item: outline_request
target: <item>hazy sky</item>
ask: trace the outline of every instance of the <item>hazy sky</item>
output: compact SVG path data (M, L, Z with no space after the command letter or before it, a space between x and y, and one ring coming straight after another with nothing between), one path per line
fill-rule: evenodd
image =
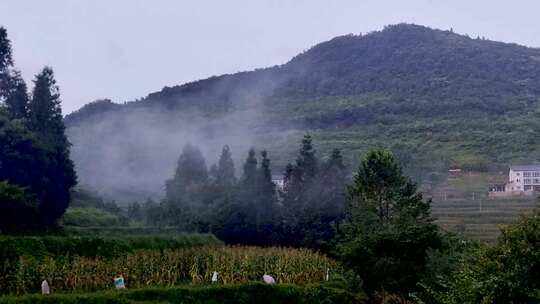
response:
M44 64L54 67L63 98L64 113L68 113L95 99L109 98L116 102L129 101L159 90L166 85L170 86L210 76L285 63L296 54L335 36L351 33L363 33L381 29L384 25L402 22L414 23L442 29L453 28L455 32L538 47L540 46L540 0L509 1L505 0L415 0L375 1L359 0L354 1L310 0L268 1L258 0L172 1L159 0L147 1L125 0L0 0L0 25L6 27L14 48L16 64L29 82Z

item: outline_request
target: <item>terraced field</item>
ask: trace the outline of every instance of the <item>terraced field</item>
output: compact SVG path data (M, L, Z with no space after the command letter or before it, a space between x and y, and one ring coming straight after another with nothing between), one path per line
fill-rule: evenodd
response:
M441 226L447 230L459 233L469 238L493 243L500 234L500 228L515 221L520 215L531 211L540 206L537 196L529 197L489 198L487 190L490 184L504 181L504 175L491 175L483 173L467 174L455 177L450 177L446 183L438 187L427 197L433 197L433 214Z

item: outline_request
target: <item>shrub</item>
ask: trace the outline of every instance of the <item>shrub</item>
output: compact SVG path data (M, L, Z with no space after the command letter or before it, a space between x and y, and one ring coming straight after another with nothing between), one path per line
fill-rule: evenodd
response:
M85 227L94 227L99 226L104 227L117 225L119 221L118 217L106 211L94 208L89 207L87 208L69 208L63 216L62 221L64 225L80 226Z

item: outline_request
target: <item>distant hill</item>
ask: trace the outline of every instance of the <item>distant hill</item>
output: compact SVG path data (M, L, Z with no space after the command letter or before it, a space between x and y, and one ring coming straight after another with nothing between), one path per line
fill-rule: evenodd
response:
M248 147L267 148L270 152L275 173L280 173L287 161L293 160L298 139L307 130L314 135L319 153L323 154L335 147L344 149L350 163L354 164L358 153L373 145L383 145L393 149L402 159L408 171L419 180L429 182L431 172L444 172L451 165L480 171L500 169L510 163L540 160L540 49L470 37L411 24L398 24L364 35L345 35L319 44L282 65L254 71L214 77L174 87L166 87L140 100L119 105L106 100L92 103L65 117L69 135L74 145L73 156L82 182L121 199L159 195L164 180L171 174L182 145L188 141L202 146L209 161L215 161L222 144L230 144L240 167Z

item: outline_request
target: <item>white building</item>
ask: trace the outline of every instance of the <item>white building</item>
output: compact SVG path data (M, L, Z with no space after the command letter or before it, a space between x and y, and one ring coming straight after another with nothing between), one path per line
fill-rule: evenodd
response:
M282 176L272 176L272 181L276 186L276 190L284 191L284 180Z
M494 196L523 195L532 195L536 191L540 192L540 165L517 165L515 166L511 166L509 172L508 182L503 185L496 185L491 187L490 192L490 196Z
M520 192L529 191L540 191L540 165L521 165L519 166L511 166L509 172L509 180L505 187L505 191L509 191L511 192L516 191Z

